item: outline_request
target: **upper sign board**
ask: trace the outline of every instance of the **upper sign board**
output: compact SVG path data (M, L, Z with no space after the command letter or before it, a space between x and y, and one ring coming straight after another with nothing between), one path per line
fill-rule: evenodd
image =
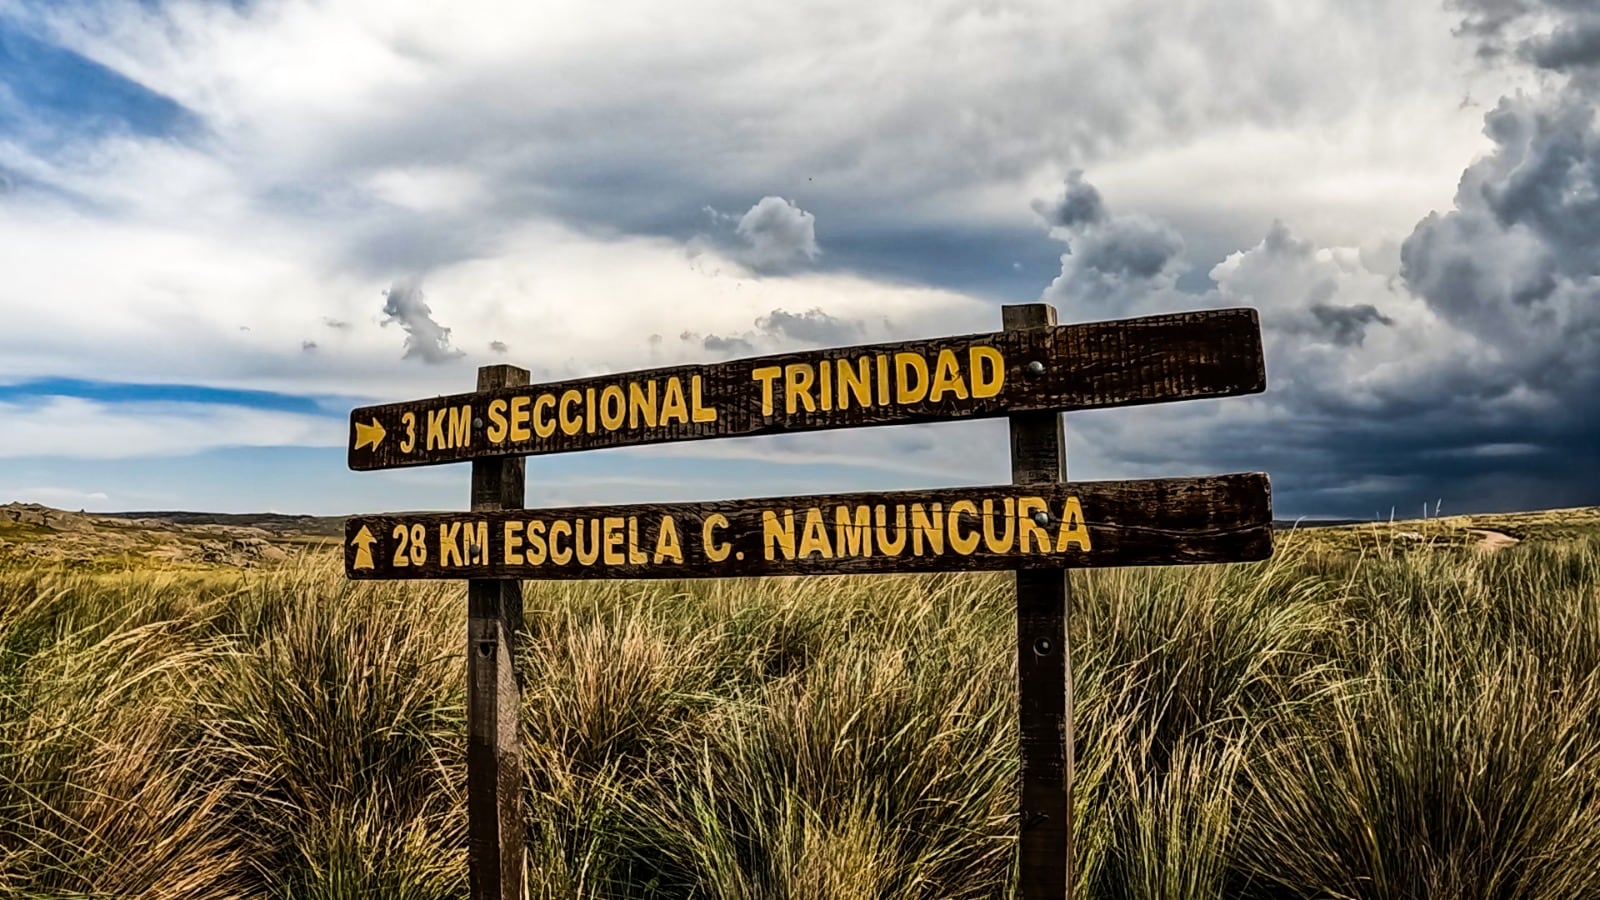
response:
M1000 416L1018 412L1062 411L1247 394L1264 390L1265 377L1259 321L1253 308L1202 311L910 342L858 346L737 360L705 366L682 366L358 408L350 415L349 468L369 470L444 463L478 458L535 455L621 446L774 433Z
M1264 473L1244 473L1209 477L1014 485L671 504L363 516L346 520L345 573L354 579L558 579L677 578L1125 566L1252 561L1269 557L1272 549L1270 486Z

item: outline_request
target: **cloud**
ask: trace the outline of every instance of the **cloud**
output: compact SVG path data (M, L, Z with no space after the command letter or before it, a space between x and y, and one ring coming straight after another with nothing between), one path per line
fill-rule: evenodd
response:
M849 343L859 341L867 330L862 322L843 320L814 307L804 312L796 314L776 309L756 320L756 327L760 330L779 338L805 344L823 346Z
M310 352L315 350L318 348L318 344L314 341L310 340L303 340L301 343L301 348L303 352Z
M489 348L491 352L503 355L509 352L509 347L505 342L498 340L489 341Z
M792 313L782 309L774 309L754 320L754 327L740 334L704 335L687 330L680 334L680 341L698 344L706 350L726 356L749 355L761 348L771 352L807 348L846 345L865 342L871 334L884 339L894 334L894 327L885 316L842 317L831 314L816 306L800 313Z
M1215 288L1192 299L1200 306L1254 305L1262 316L1269 389L1265 395L1169 408L1117 410L1071 417L1098 450L1132 471L1164 475L1201 465L1265 469L1273 474L1279 506L1311 514L1368 515L1442 498L1447 512L1600 503L1600 316L1600 128L1600 83L1574 75L1538 90L1504 97L1482 119L1492 149L1464 169L1452 208L1424 216L1394 248L1330 246L1297 235L1278 221L1255 246L1230 254L1208 272ZM1530 50L1571 29L1541 18L1542 32L1520 17L1531 4L1478 5L1483 14L1466 28L1492 59L1541 59ZM1134 279L1109 298L1123 311L1144 311L1182 299L1162 278ZM1035 207L1077 250L1081 235L1118 218L1112 213L1065 215L1061 201ZM1064 257L1063 279L1076 286L1083 264ZM1539 4L1545 17L1563 12L1561 4Z
M731 357L735 356L752 354L755 349L753 344L745 339L734 337L727 337L716 335L708 335L699 340L706 351ZM697 338L685 331L684 339L693 340Z
M396 282L386 293L386 300L383 310L386 317L384 324L399 323L406 333L404 358L418 358L427 363L437 364L463 357L465 352L449 347L450 329L437 323L416 279L404 279Z
M1068 249L1061 257L1061 273L1044 293L1044 301L1077 304L1086 302L1095 307L1121 304L1171 289L1176 280L1178 262L1185 243L1176 228L1141 213L1110 214L1098 190L1084 179L1082 171L1074 170L1068 177L1058 198L1033 202L1033 209L1050 227L1052 236L1066 243Z
M141 457L184 456L225 447L343 447L347 436L344 419L226 405L171 402L139 402L105 403L58 395L20 403L0 402L0 418L6 422L7 441L0 442L0 458L33 458L102 460Z
M1460 31L1477 39L1479 56L1496 61L1509 56L1542 69L1573 74L1600 69L1600 12L1587 0L1455 0L1451 5L1466 14Z
M749 209L738 221L735 232L745 245L737 257L757 271L767 272L784 270L802 262L814 261L820 252L815 235L815 219L813 215L777 196L766 196Z
M1074 170L1069 173L1060 196L1052 199L1032 201L1032 209L1052 228L1070 229L1098 224L1104 221L1107 215L1101 194L1094 186L1086 182L1082 170Z
M1148 0L1089 5L1027 0L978 8L956 2L857 4L825 17L798 5L754 17L716 2L624 6L602 18L560 1L510 10L476 5L156 2L0 5L0 14L181 106L199 127L186 135L87 135L42 117L0 138L0 170L14 175L0 229L10 259L1 292L0 379L66 375L243 386L389 400L470 388L426 363L509 341L557 377L842 341L922 337L995 328L999 298L1021 296L1016 280L927 288L929 259L960 243L966 270L1044 269L1060 251L1039 234L1024 199L1061 189L1034 209L1068 250L1050 294L1068 320L1247 302L1261 307L1270 352L1268 397L1072 416L1074 469L1109 476L1174 467L1273 466L1285 503L1362 505L1389 491L1449 484L1491 500L1583 481L1581 431L1560 364L1585 384L1585 161L1592 158L1580 87L1557 103L1537 78L1582 81L1588 34L1578 1L1469 3L1495 13L1469 39L1496 38L1506 50L1495 65L1466 70L1449 32L1463 14L1438 5L1320 0L1279 8L1232 0L1199 8ZM370 301L399 272L418 272L448 308L389 308ZM1455 101L1463 94L1512 97L1494 133ZM685 266L685 243L707 220L729 237ZM337 331L338 353L294 350L317 320ZM1473 447L1536 446L1495 471ZM1451 200L1464 161L1483 155L1482 177ZM390 321L407 330L405 357L396 355ZM1444 211L1403 243L1425 209Z

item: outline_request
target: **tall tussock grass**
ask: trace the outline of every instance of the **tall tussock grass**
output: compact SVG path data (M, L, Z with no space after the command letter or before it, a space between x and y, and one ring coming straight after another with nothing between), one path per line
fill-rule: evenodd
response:
M1077 896L1084 898L1600 898L1600 538L1476 553L1456 548L1384 548L1361 557L1318 554L1288 534L1273 561L1251 565L1074 573L1070 628L1075 696ZM1014 898L1017 758L1014 617L1009 575L960 575L695 582L528 584L520 648L529 896L537 898ZM83 575L44 570L0 572L0 898L448 898L465 897L465 590L459 582L348 583L331 556L261 573Z

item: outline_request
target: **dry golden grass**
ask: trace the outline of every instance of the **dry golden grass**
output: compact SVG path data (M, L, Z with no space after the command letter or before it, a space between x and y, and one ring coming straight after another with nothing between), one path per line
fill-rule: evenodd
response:
M1253 565L1078 572L1070 624L1077 696L1077 854L1081 898L1600 898L1600 602L1600 530L1585 534L1586 512L1498 521L1528 539L1496 554L1375 534L1352 553L1312 532L1286 535L1274 560ZM529 584L523 673L529 896L537 898L1004 898L1013 896L1016 756L1013 593L1007 575ZM0 897L443 898L464 896L464 585L450 582L349 583L328 554L270 571L76 573L55 569L0 572Z

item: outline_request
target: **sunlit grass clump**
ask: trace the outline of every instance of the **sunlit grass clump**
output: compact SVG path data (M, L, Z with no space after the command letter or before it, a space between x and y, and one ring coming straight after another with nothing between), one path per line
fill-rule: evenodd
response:
M1079 896L1101 898L1600 898L1600 539L1581 535L1484 554L1456 547L1359 555L1307 548L1291 535L1271 562L1240 566L1079 572L1070 626L1075 677ZM671 583L528 584L522 655L529 895L538 898L995 898L1015 896L1016 754L1015 624L1010 576L958 575ZM465 897L465 593L462 583L347 583L331 555L270 572L77 574L41 570L0 573L0 897L280 898Z

